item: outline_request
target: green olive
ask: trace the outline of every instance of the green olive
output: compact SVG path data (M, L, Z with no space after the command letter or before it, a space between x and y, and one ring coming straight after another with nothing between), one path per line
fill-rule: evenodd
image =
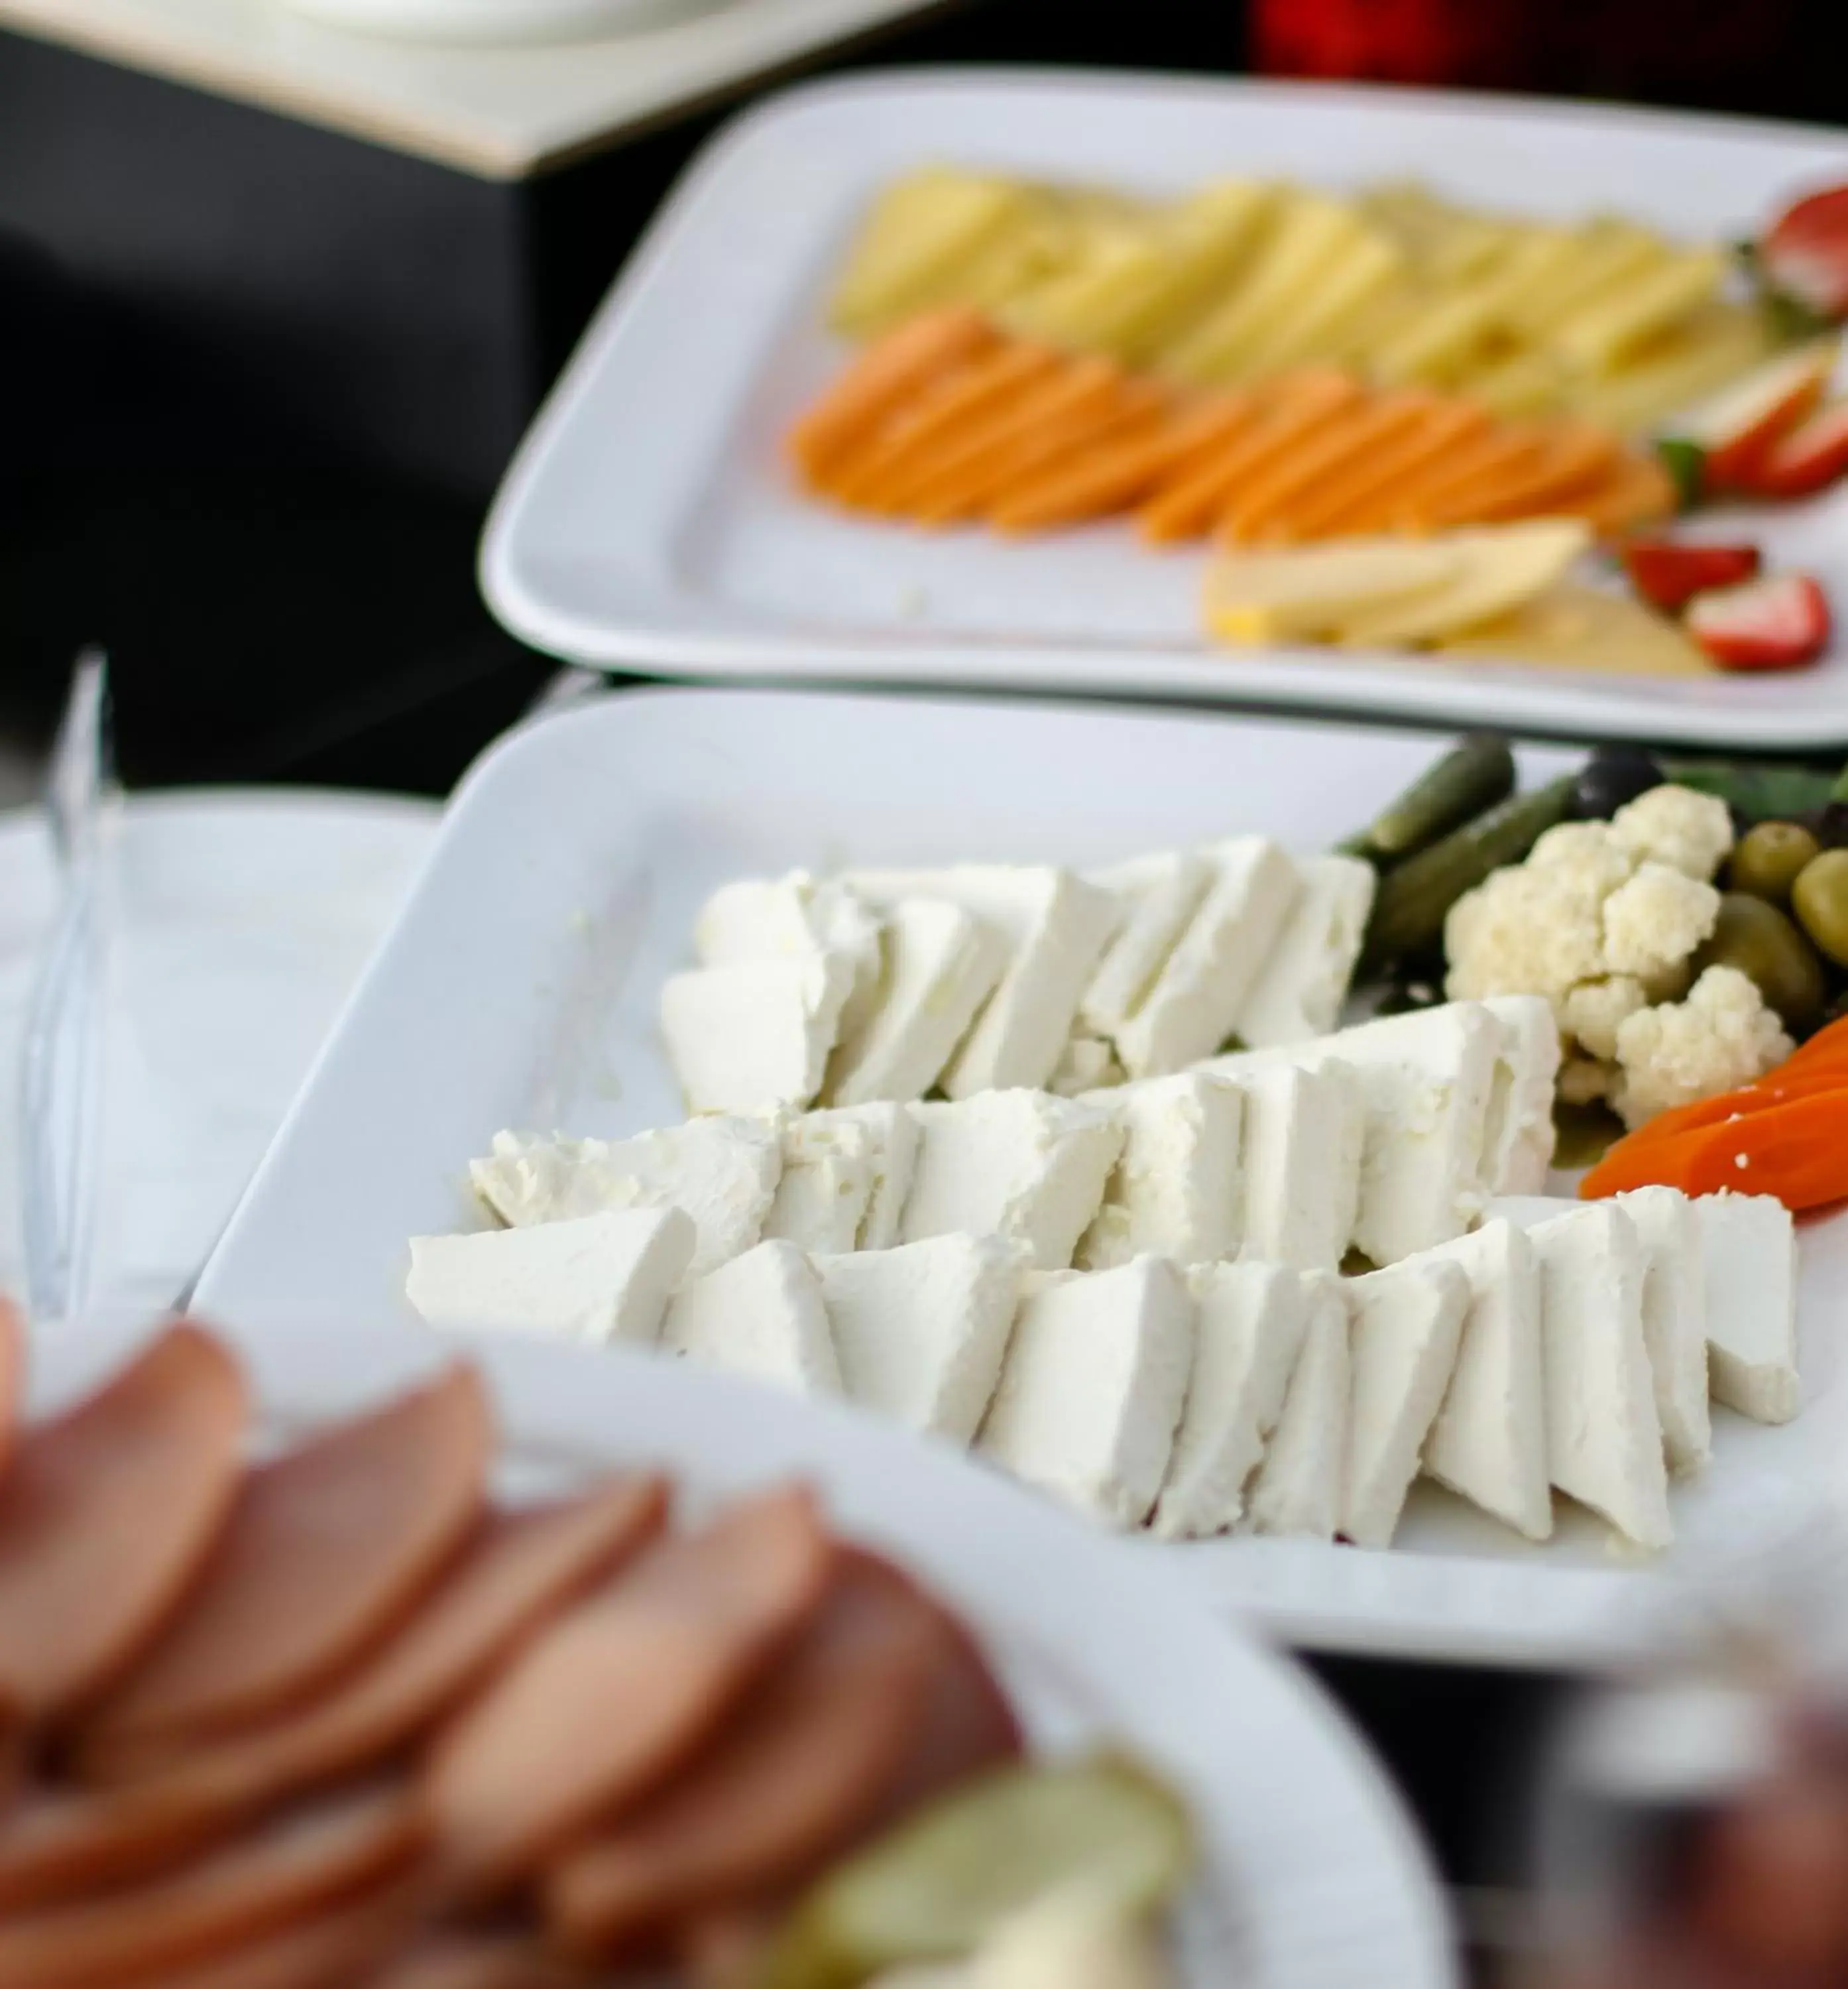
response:
M1794 1032L1806 1031L1819 1015L1826 991L1822 967L1810 945L1789 917L1763 899L1740 891L1723 895L1716 927L1694 962L1697 974L1714 964L1730 966L1745 974L1757 986L1766 1002ZM1848 893L1842 899L1845 934L1848 934Z
M1792 907L1803 928L1821 952L1837 965L1848 966L1848 849L1835 849L1823 852L1806 865L1792 889Z
M1729 876L1730 887L1782 906L1788 904L1796 877L1819 852L1820 845L1815 835L1800 825L1785 821L1762 822L1748 831L1732 854Z

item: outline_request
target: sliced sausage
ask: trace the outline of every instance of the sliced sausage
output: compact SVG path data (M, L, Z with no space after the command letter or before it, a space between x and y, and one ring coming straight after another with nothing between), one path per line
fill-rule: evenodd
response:
M390 1787L353 1795L285 1818L161 1881L0 1923L0 1989L96 1989L181 1973L273 1930L293 1925L410 1868L425 1843L425 1823L412 1790Z
M371 1971L404 1947L428 1903L429 1889L421 1876L394 1877L327 1910L235 1947L214 1960L140 1980L135 1989L348 1989L375 1979Z
M569 1855L550 1873L545 1895L548 1921L564 1945L581 1955L608 1953L698 1909L797 1884L821 1866L876 1809L908 1757L908 1743L925 1710L947 1642L940 1615L895 1571L871 1555L848 1550L822 1611L687 1770L626 1814L620 1825Z
M533 1940L520 1936L432 1936L368 1981L365 1989L569 1989L584 1984L584 1977Z
M807 1492L790 1488L736 1504L696 1533L655 1546L604 1596L582 1606L540 1638L437 1746L426 1781L442 1852L463 1886L482 1892L523 1876L653 1787L696 1750L821 1604L832 1574L834 1550Z
M0 1472L3 1472L15 1437L15 1425L23 1391L25 1353L24 1326L17 1307L3 1296L0 1296Z
M641 1549L660 1529L667 1512L668 1484L659 1477L615 1479L563 1502L496 1516L408 1623L357 1672L297 1715L203 1750L166 1772L124 1786L36 1802L0 1835L0 1910L37 1903L159 1869L283 1797L371 1767L426 1730L489 1676L522 1639Z
M201 1739L266 1718L321 1687L402 1621L479 1521L492 1449L492 1421L484 1387L472 1368L458 1365L432 1383L373 1413L326 1432L249 1475L218 1547L187 1609L91 1717L80 1740L79 1760L85 1772L103 1779L148 1770Z
M0 1697L30 1720L63 1711L104 1686L157 1634L201 1574L237 1494L249 1403L242 1373L232 1357L200 1329L184 1323L171 1327L94 1394L62 1417L22 1432L0 1486Z

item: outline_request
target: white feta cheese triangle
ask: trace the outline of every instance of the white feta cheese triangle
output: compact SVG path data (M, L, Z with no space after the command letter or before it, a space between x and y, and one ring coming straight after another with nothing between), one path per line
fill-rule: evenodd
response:
M1652 1185L1618 1194L1613 1199L1634 1224L1645 1257L1643 1306L1643 1330L1670 1471L1684 1474L1698 1470L1711 1459L1711 1447L1704 1277L1698 1219L1690 1198L1670 1186Z
M662 1350L709 1367L806 1394L840 1393L841 1379L819 1279L804 1254L787 1241L765 1242L682 1288L669 1305L661 1334Z
M1774 1198L1726 1192L1697 1198L1694 1205L1701 1235L1712 1393L1716 1400L1754 1420L1768 1424L1784 1423L1797 1415L1802 1396L1798 1370L1796 1303L1796 1244L1790 1211Z
M1183 1266L1211 1262L1237 1255L1243 1225L1243 1096L1234 1084L1193 1073L1132 1083L1114 1093L1093 1094L1086 1102L1112 1111L1124 1133L1121 1154L1107 1184L1102 1206L1080 1241L1075 1259L1082 1269L1105 1269L1149 1253L1164 1255Z
M803 955L763 957L670 975L662 988L658 1011L664 1045L691 1113L760 1113L809 1105L818 1094L854 981L852 964L841 954L818 950Z
M1259 971L1238 1015L1236 1032L1244 1044L1253 1049L1312 1039L1334 1030L1358 959L1377 883L1373 866L1358 859L1333 854L1296 859L1302 886L1301 896Z
M1338 1269L1352 1239L1359 1211L1365 1110L1358 1079L1349 1066L1331 1061L1312 1070L1280 1064L1251 1067L1235 1079L1244 1097L1244 1201L1241 1254L1248 1259L1315 1270Z
M1251 1491L1249 1507L1251 1526L1257 1533L1333 1539L1340 1520L1349 1404L1350 1374L1348 1307L1342 1279L1330 1272L1313 1272L1302 1279L1306 1311L1303 1345L1285 1395L1283 1408Z

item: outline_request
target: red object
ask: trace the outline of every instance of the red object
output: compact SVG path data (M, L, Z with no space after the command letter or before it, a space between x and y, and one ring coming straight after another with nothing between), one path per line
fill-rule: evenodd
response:
M1635 590L1652 605L1671 613L1677 612L1694 595L1752 579L1759 571L1761 557L1758 547L1748 544L1702 544L1657 539L1640 539L1631 541L1623 551L1625 564Z
M1520 0L1252 0L1249 19L1254 66L1264 73L1301 76L1430 84L1518 86L1530 80L1532 31L1530 8Z
M1774 1195L1794 1211L1829 1205L1848 1196L1848 1088L1806 1092L1775 1106L1719 1123L1653 1139L1636 1136L1617 1142L1581 1183L1580 1195L1596 1199L1646 1184L1672 1185L1691 1197L1731 1191Z
M1789 668L1807 663L1818 656L1830 637L1831 617L1827 598L1816 580L1806 574L1787 573L1698 595L1689 604L1685 620L1689 632L1710 656L1724 668L1742 671Z
M1775 288L1827 317L1848 317L1848 185L1823 190L1796 202L1774 224L1760 244L1760 266Z
M1772 360L1696 410L1689 418L1684 438L1703 451L1701 481L1705 490L1745 489L1762 459L1784 435L1806 420L1819 405L1833 369L1835 353L1819 344L1813 344Z
M1777 439L1751 471L1745 487L1754 494L1788 499L1813 494L1839 480L1848 470L1848 400L1829 402Z

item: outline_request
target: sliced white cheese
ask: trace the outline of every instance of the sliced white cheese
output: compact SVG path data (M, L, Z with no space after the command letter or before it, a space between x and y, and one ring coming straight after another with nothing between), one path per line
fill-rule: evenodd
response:
M1427 1438L1449 1388L1471 1298L1471 1281L1460 1265L1434 1254L1407 1261L1352 1280L1349 1284L1351 1391L1339 1531L1357 1546L1389 1546Z
M850 1398L913 1429L972 1442L996 1390L1014 1321L1023 1273L1022 1252L997 1238L949 1235L888 1249L815 1259L845 1391Z
M851 962L841 954L818 950L804 955L754 958L674 974L662 985L658 1014L666 1051L691 1113L758 1113L807 1106L818 1094L855 978Z
M933 871L856 871L847 874L848 886L875 905L890 907L909 899L939 900L956 905L1004 937L1010 953L1005 971L943 1075L943 1089L954 1100L991 1089L1044 1086L1053 1075L1070 1033L1081 994L1115 926L1119 909L1112 894L1059 867L969 864Z
M860 1027L878 988L882 965L881 920L837 880L818 880L807 872L794 871L776 879L741 880L723 886L707 900L696 922L693 945L700 964L710 967L766 956L799 956L820 950L843 956L852 967L853 985L842 1020L842 1031Z
M1358 1076L1347 1066L1331 1060L1312 1070L1284 1064L1251 1069L1237 1081L1244 1098L1243 1255L1247 1259L1281 1263L1305 1269L1338 1269L1352 1239L1358 1217L1365 1111Z
M980 1434L980 1448L999 1464L1081 1510L1125 1528L1148 1518L1166 1476L1193 1360L1193 1307L1180 1273L1163 1259L1149 1257L1111 1271L1029 1277L998 1387Z
M1213 845L1203 852L1214 866L1214 877L1186 929L1132 1011L1113 1032L1119 1059L1133 1078L1168 1074L1212 1055L1233 1033L1245 999L1296 902L1300 887L1296 866L1282 849L1266 838L1250 835Z
M1711 1450L1705 1283L1699 1220L1689 1197L1670 1186L1653 1184L1620 1194L1613 1198L1634 1224L1646 1258L1643 1301L1644 1336L1654 1382L1656 1402L1670 1469L1684 1474L1697 1470L1708 1462Z
M1098 1089L1119 1087L1126 1078L1111 1044L1105 1039L1080 1033L1068 1039L1045 1087L1058 1096L1076 1096Z
M1182 1418L1152 1524L1156 1535L1169 1539L1202 1537L1231 1530L1243 1515L1244 1489L1278 1422L1306 1330L1308 1309L1300 1276L1279 1265L1217 1263L1196 1266L1187 1280L1195 1307L1195 1352Z
M882 974L869 1013L857 1028L846 1026L827 1074L824 1095L835 1106L920 1097L936 1082L976 1015L997 984L1008 961L1004 937L954 905L939 900L908 899L889 909L884 937Z
M872 1188L855 1243L851 1247L869 1250L888 1249L900 1242L902 1210L909 1193L920 1137L917 1120L910 1106L895 1102L876 1102L807 1116L824 1125L852 1126L862 1130L872 1141Z
M1525 1232L1508 1220L1490 1220L1473 1234L1441 1246L1435 1253L1460 1266L1470 1281L1471 1296L1450 1384L1425 1445L1424 1466L1431 1476L1511 1527L1536 1540L1551 1536L1552 1516L1545 1429L1542 1283L1538 1257Z
M1549 1001L1537 995L1488 997L1481 1004L1502 1027L1503 1036L1484 1144L1483 1185L1491 1194L1528 1195L1544 1192L1555 1145L1554 1100L1562 1052L1560 1033Z
M1612 1202L1596 1201L1541 1224L1529 1232L1542 1269L1545 1408L1550 1475L1555 1486L1596 1511L1641 1547L1660 1549L1672 1540L1663 1441L1643 1326L1644 1255L1633 1222Z
M1093 1035L1108 1039L1132 1014L1186 930L1216 874L1214 866L1203 854L1180 851L1159 852L1088 873L1089 881L1113 893L1120 910L1117 929L1084 992L1078 1010L1081 1026Z
M610 1211L526 1228L412 1238L406 1297L426 1323L438 1328L520 1331L591 1343L654 1344L668 1297L687 1271L696 1239L693 1222L678 1208L667 1208Z
M997 1235L1025 1247L1032 1267L1044 1272L1068 1267L1079 1238L1096 1215L1123 1144L1123 1130L1109 1111L1037 1091L1016 1089L983 1093L960 1102L922 1103L913 1108L922 1136L902 1227L905 1242L954 1232Z
M645 1133L623 1140L540 1139L505 1130L494 1135L492 1154L470 1164L471 1184L482 1201L510 1227L549 1222L610 1209L674 1206L683 1209L694 1222L698 1238L689 1269L697 1276L714 1269L757 1242L778 1183L783 1161L778 1125L766 1119L714 1116Z
M1350 1360L1348 1310L1344 1279L1326 1272L1308 1273L1301 1279L1306 1309L1303 1344L1288 1388L1282 1409L1251 1491L1250 1524L1257 1533L1332 1540L1340 1522L1350 1394Z
M811 1113L787 1118L782 1127L783 1167L774 1198L763 1224L764 1238L790 1242L805 1251L846 1251L855 1249L879 1178L880 1142L873 1128L858 1121L857 1113L873 1110L902 1110L894 1106Z
M1246 1045L1256 1048L1312 1039L1335 1029L1359 957L1378 879L1373 866L1362 860L1336 854L1296 859L1302 892L1239 1011L1235 1032Z
M1241 1166L1244 1098L1237 1086L1209 1077L1184 1074L1146 1080L1091 1097L1087 1102L1113 1113L1124 1133L1121 1154L1105 1189L1103 1205L1078 1243L1075 1260L1081 1268L1102 1270L1152 1252L1186 1266L1235 1256L1241 1237L1244 1192Z
M1701 1233L1712 1393L1715 1399L1757 1421L1776 1424L1792 1420L1801 1405L1802 1391L1797 1364L1796 1245L1791 1212L1775 1198L1725 1193L1696 1198L1694 1206Z
M758 1245L717 1269L685 1285L668 1305L660 1340L662 1350L695 1363L808 1394L840 1393L841 1383L819 1279L804 1252L785 1241L770 1241Z

